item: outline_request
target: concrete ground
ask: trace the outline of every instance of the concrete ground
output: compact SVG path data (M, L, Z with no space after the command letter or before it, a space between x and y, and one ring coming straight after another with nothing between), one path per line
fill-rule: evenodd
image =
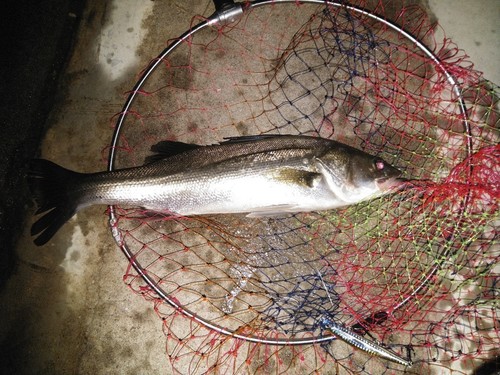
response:
M160 320L153 311L152 304L133 293L121 281L128 262L111 238L102 206L83 211L60 231L49 244L40 248L33 245L29 230L31 218L27 217L21 234L11 233L12 238L19 238L15 251L15 267L4 266L9 276L0 292L2 301L0 312L0 340L1 344L0 373L24 374L169 374L169 363L165 354L165 338ZM111 139L114 115L120 111L126 97L124 93L136 82L138 72L162 49L168 39L178 36L188 28L193 15L209 16L214 10L210 0L190 0L148 1L122 0L108 1L88 0L84 10L64 8L65 14L56 13L47 17L63 17L78 26L68 63L52 68L61 71L58 89L54 94L55 100L50 102L46 130L40 148L42 156L76 170L87 172L105 169L105 151ZM500 56L499 34L500 4L497 0L429 0L430 7L448 36L469 54L477 69L484 72L485 78L500 84L499 60ZM26 158L35 156L36 138L43 132L39 129L25 136L32 151L25 151ZM29 63L31 69L38 65L35 55ZM29 201L25 201L22 206L32 213ZM16 186L26 195L25 186L20 182ZM29 82L17 81L29 90ZM58 75L49 69L45 76ZM16 147L11 147L9 153L16 153ZM41 90L33 95L44 96ZM6 258L13 254L6 249ZM29 54L29 39L25 47Z

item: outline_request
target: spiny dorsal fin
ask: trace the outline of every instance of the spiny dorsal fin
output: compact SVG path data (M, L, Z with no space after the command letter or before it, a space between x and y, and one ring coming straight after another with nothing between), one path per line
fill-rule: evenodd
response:
M145 164L150 164L150 163L165 159L169 157L183 153L187 151L202 147L204 146L175 141L162 141L154 145L152 145L150 150L155 153L145 158ZM278 137L281 135L271 134L266 134L262 135L255 135L231 137L227 137L221 142L218 144L226 144L249 143L264 139Z
M145 163L147 164L170 157L176 155L180 154L184 152L198 148L203 146L194 144L190 144L176 141L162 141L152 146L150 150L155 153L149 156L145 159Z

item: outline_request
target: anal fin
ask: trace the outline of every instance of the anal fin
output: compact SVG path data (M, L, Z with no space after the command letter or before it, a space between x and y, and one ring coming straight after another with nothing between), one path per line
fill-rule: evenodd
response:
M260 208L246 215L246 216L250 218L269 217L281 216L290 214L295 213L300 211L296 205L282 204L284 205L273 205Z

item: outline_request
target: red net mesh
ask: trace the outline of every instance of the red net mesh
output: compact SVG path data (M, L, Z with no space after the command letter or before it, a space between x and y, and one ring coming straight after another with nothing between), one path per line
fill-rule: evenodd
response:
M375 2L358 4L386 17L422 42L434 53L430 56L408 36L361 12L344 7L291 3L249 8L237 22L205 28L187 38L152 71L126 112L115 150L116 168L141 165L153 145L162 140L176 140L189 143L212 144L231 136L255 134L305 134L335 139L381 157L404 172L409 185L397 193L340 210L251 219L243 215L217 215L202 217L145 217L138 208L117 207L112 222L115 236L151 281L148 285L131 265L123 278L132 289L152 302L165 327L166 352L175 373L303 373L470 373L472 369L497 356L500 344L498 298L500 161L497 86L484 81L450 40L434 41L434 27L420 8ZM414 361L410 368L370 355L339 340L321 323L325 317L374 342L378 341L402 357ZM456 79L462 91L457 91L449 74Z

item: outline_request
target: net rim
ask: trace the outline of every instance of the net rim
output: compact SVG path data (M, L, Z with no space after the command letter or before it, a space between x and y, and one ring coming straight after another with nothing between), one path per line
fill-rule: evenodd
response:
M130 92L118 116L109 149L107 171L114 171L119 139L129 110L142 86L161 63L163 59L194 34L208 27L231 22L249 10L269 5L294 4L315 4L342 8L370 18L385 25L403 36L411 42L427 56L446 77L456 96L466 139L466 161L473 153L472 134L465 102L460 84L436 55L427 47L415 37L396 24L366 9L336 1L326 0L256 0L245 2L243 8L242 3L233 3L230 8L218 10L212 15L191 28L175 39L152 61L142 74ZM251 342L272 345L296 345L315 344L327 342L337 339L334 334L312 337L283 339L277 338L267 338L250 335L245 335L234 332L200 317L195 313L185 308L174 299L169 296L153 278L149 276L125 242L121 233L116 224L118 220L115 205L110 205L108 211L110 228L114 239L128 260L130 264L147 285L164 301L183 315L210 329L227 336ZM414 291L391 310L393 312L403 306L413 298L422 290L438 269L440 265L436 265L422 282ZM466 211L471 192L468 190L464 197L458 215L459 221ZM468 175L472 174L472 167L469 163ZM450 234L450 242L452 242L454 231ZM448 249L444 249L442 254L446 254Z

